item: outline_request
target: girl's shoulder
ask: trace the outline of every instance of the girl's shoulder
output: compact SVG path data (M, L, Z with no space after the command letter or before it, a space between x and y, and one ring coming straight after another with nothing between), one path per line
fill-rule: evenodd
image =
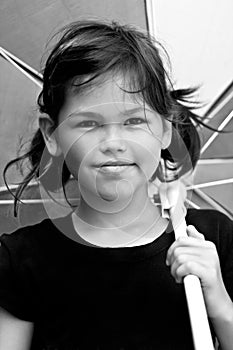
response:
M11 233L3 233L0 237L0 278L1 282L0 293L0 305L9 312L18 318L31 321L35 319L35 306L34 301L38 295L40 295L42 289L44 290L51 278L56 278L57 271L60 271L57 265L61 260L60 267L67 258L62 256L62 244L59 237L58 230L54 224L54 220L48 218L38 223L19 228Z
M44 229L50 228L51 224L51 219L47 218L44 218L42 221L24 226L18 227L18 228L11 232L7 232L7 233L4 232L0 234L0 239L7 240L11 241L11 238L16 241L22 241L23 238L29 237L33 235L37 234L40 232L44 232Z
M205 231L206 228L209 228L209 225L216 227L216 224L221 226L218 227L220 230L222 227L227 228L231 230L232 228L233 222L228 216L221 212L213 209L188 209L187 212L186 220L189 225L195 225L195 223L198 227L202 227Z
M198 231L204 234L206 240L210 240L210 241L214 242L217 247L217 249L223 251L227 250L231 247L233 247L233 221L226 215L216 210L208 209L188 209L187 212L186 221L188 225L194 225Z
M57 235L58 229L55 223L63 218L53 220L46 218L38 223L22 227L21 227L10 233L5 233L1 234L0 239L0 246L8 251L9 254L13 257L20 256L20 260L25 259L30 255L31 257L34 253L36 255L43 252L45 253L51 251L52 247L58 243L59 239L59 235Z

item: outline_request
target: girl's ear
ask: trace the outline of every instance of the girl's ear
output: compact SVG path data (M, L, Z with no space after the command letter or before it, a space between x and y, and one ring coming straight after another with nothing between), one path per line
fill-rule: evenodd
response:
M162 145L162 149L166 149L170 145L172 136L172 122L167 120L163 120L163 130Z
M54 127L54 123L50 117L48 115L44 114L43 115L39 117L39 126L44 139L46 145L49 152L51 156L57 157L61 155L61 150L56 139L56 135Z

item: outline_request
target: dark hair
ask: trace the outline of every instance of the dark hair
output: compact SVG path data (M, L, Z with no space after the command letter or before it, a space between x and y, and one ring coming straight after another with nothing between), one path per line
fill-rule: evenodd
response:
M89 20L74 22L64 28L61 32L61 37L51 52L46 62L43 74L43 88L38 98L39 112L48 114L54 122L54 127L57 127L57 117L65 98L65 94L68 88L72 88L78 93L96 83L99 76L105 74L121 74L129 79L129 91L123 90L133 94L141 94L142 98L150 107L172 123L173 127L172 141L170 147L162 151L161 156L164 161L165 171L158 170L153 177L160 176L168 180L172 180L194 168L199 157L200 151L200 139L195 124L201 123L200 118L191 111L195 105L187 103L196 89L186 89L174 90L161 58L161 53L167 55L162 46L153 38L149 34L128 25L121 25L115 22L109 23ZM8 163L4 170L4 180L7 186L5 175L8 168L16 162L23 162L28 159L31 165L31 169L19 185L15 195L14 208L14 215L17 216L17 203L25 188L32 179L38 179L46 187L51 169L55 169L62 162L54 157L50 157L47 151L46 161L41 165L41 158L46 150L45 143L39 128L31 141L29 151ZM63 189L71 175L64 161L62 165L62 185Z

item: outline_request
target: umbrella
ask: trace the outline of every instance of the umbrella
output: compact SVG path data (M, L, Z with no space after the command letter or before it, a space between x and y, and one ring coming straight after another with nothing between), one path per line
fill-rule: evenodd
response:
M210 85L215 86L216 91L231 77L232 61L232 51L229 38L231 32L229 21L224 21L232 5L228 3L212 6L211 11L200 1L198 5L194 3L187 7L185 2L168 4L162 1L145 0L146 6L149 32L156 38L161 38L160 42L164 40L173 57L172 62L179 72L178 76L179 82L184 71L190 78L194 75L188 73L193 70L200 80L198 84L202 82L203 76L198 75L198 71L206 71L208 75L206 83L211 91L218 95ZM199 128L202 141L201 157L192 177L184 180L189 190L187 204L195 208L213 208L221 211L233 219L233 141L232 134L214 132L203 127ZM231 82L215 100L205 113L204 118L205 122L219 131L233 130L232 112L233 108L233 83ZM216 41L224 35L228 38L224 47L225 52L224 61L218 59L222 53L217 48ZM199 22L198 30L192 31L192 26L197 18ZM176 26L178 17L182 20ZM184 64L189 56L188 65ZM189 45L194 45L189 52ZM216 18L219 20L215 26ZM204 30L209 27L212 30ZM193 66L194 62L197 69ZM218 66L215 65L218 60ZM188 16L192 13L192 17ZM196 32L200 29L200 33Z
M231 83L209 110L204 117L206 123L214 127L216 131L207 130L200 127L200 131L202 138L201 156L194 173L194 183L186 188L192 190L192 200L189 204L198 207L213 208L221 211L233 219L233 140L232 136L233 126L233 85ZM227 130L229 132L222 133Z
M223 134L218 132L226 129L233 130L233 83L222 94L218 100L212 105L204 117L205 122L219 131L212 131L205 128L200 128L202 142L201 157L191 178L185 177L184 181L191 194L186 197L187 204L195 208L213 208L219 210L233 218L233 155L232 151L233 147L233 140L231 132ZM31 99L35 99L41 88L42 84L42 76L35 70L29 66L5 49L0 47L0 55L23 74L30 82L30 91L33 86L33 93ZM2 192L6 189L2 186ZM33 203L40 203L37 200ZM32 197L31 203L34 202ZM35 187L34 183L31 187Z
M231 216L231 209L219 200L217 200L210 194L203 191L204 189L219 185L232 184L232 178L228 179L218 179L210 180L207 178L203 183L203 166L206 166L210 167L212 160L212 164L219 164L225 168L227 168L227 164L231 164L228 158L220 158L214 163L213 157L208 158L207 152L218 136L218 134L213 133L203 142L202 153L202 159L200 160L194 175L195 183L191 185L187 185L188 189L192 190L193 195L192 198L187 200L188 204L194 207L202 207L204 203L221 210ZM4 49L1 49L1 55L24 74L32 81L40 87L40 76L28 66ZM198 291L200 291L197 280L195 278L188 282L191 278L185 278L185 286L189 306L192 305L192 297L189 298L193 289L193 283L196 286L197 294L199 293L199 305L204 305L201 295ZM226 117L224 116L222 122L221 120L217 126L219 130L223 129L231 122L232 116L230 112ZM215 115L220 115L220 113L216 113L216 109L209 114L209 117L217 119ZM40 203L40 199L34 198L29 201L34 204ZM202 313L201 320L206 318L204 310ZM183 234L185 227L185 222L182 226L181 234ZM194 339L195 345L199 343L195 340L198 335L194 335ZM205 334L208 334L208 327L204 327L206 330ZM226 103L222 103L224 109ZM180 233L180 232L176 233L176 238ZM199 345L196 345L196 349L199 349ZM206 174L207 170L204 170L204 174ZM191 284L191 288L187 287ZM191 315L194 313L191 310ZM208 349L207 344L205 349ZM198 316L198 323L200 320ZM196 334L203 334L199 332ZM199 308L203 310L203 307ZM35 184L32 184L33 187ZM192 309L192 306L189 307ZM193 326L194 330L195 326ZM215 182L220 181L222 182ZM191 317L192 322L192 316Z
M203 295L199 278L196 276L189 274L183 278L185 292L189 314L195 350L213 350L214 348L212 339ZM187 236L185 216L186 214L186 210L184 206L184 201L186 197L186 190L184 185L180 180L167 183L161 183L159 186L159 194L162 207L162 215L171 219L176 239L183 236Z
M209 349L213 349L211 334L209 328L207 316L203 297L199 280L196 276L186 276L184 279L184 284L192 329L195 348L197 350L204 348L207 350ZM41 88L42 84L41 79L42 77L35 71L4 49L0 47L0 54L11 64L18 69L34 83L37 87ZM173 212L174 205L169 207L170 216L172 220L176 239L180 236L186 234L186 225L184 217L183 217L181 222L177 224L177 218L181 216ZM179 190L177 185L167 183L165 187L173 186L174 191L166 191L162 194L160 186L160 194L161 202L164 203L164 198L171 202L176 202L180 195ZM218 133L213 132L210 136L206 137L206 140L202 147L202 155L207 150L217 137ZM209 185L213 185L213 180L211 183L207 182L199 184L198 183L187 187L190 190L196 190L205 187L209 187ZM218 124L218 129L221 130L231 121L232 113L231 113ZM27 203L35 204L42 203L41 199L36 198L32 199L26 199ZM197 206L192 198L188 201L188 205ZM196 197L195 200L200 197L200 192L195 193ZM34 187L38 184L34 183L30 186ZM224 206L217 204L222 208L224 211ZM195 181L197 178L197 170L195 176ZM213 202L215 203L214 199L210 197ZM201 158L200 163L203 162ZM199 171L199 164L197 168ZM43 206L45 203L43 200ZM231 184L231 179L229 181Z
M232 158L232 150L226 158L225 146L223 149L224 156L220 157L214 161L217 155L209 151L211 146L219 140L218 136L220 131L230 124L233 116L232 105L233 105L231 93L227 93L232 89L227 89L223 95L219 98L206 114L205 118L207 123L214 118L214 126L218 130L212 133L204 131L204 135L202 143L201 156L191 181L191 185L189 184L190 178L182 179L187 186L187 190L191 191L192 197L186 199L187 204L195 208L199 208L209 206L223 212L232 218L232 204L225 206L225 197L222 193L218 193L217 198L215 192L216 186L228 185L233 183ZM189 312L195 350L210 349L214 349L211 337L205 305L199 279L195 276L188 276L184 277L184 285ZM150 34L156 37L155 32L156 28L154 15L156 13L153 0L147 0L148 25ZM178 226L175 221L177 220L171 206L170 211L170 217L173 223L176 240L179 236L186 235L186 225L184 218L181 222ZM175 185L175 189L170 196L168 190L165 197L172 202L178 202L180 195L179 189ZM216 172L211 169L210 164L218 167L221 166L220 171ZM212 178L212 176L220 176L220 179ZM227 140L227 146L229 141L229 136ZM199 131L203 133L203 129ZM226 178L227 175L231 178ZM223 174L223 168L225 171Z

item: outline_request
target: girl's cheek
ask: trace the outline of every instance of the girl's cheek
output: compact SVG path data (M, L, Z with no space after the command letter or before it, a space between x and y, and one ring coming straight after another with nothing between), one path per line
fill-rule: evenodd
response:
M62 131L64 132L60 132L59 137L59 143L64 155L73 154L77 154L78 149L81 148L82 148L82 144L83 136L73 130L69 132L66 130Z

